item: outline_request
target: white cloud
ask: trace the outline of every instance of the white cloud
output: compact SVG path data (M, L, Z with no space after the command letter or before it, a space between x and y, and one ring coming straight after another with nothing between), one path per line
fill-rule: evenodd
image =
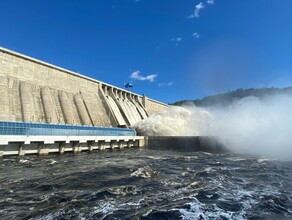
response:
M195 32L192 34L193 37L199 39L200 37L199 33Z
M196 17L197 19L200 15L200 11L205 8L204 4L201 2L195 6L195 8L194 13L187 17L188 18L190 18L191 19Z
M214 0L207 0L206 3L209 4L214 4Z
M178 38L172 38L173 43L174 42L178 42L182 41L182 38L180 37L176 37Z
M192 14L187 17L189 19L195 18L194 14Z
M144 76L140 75L140 71L135 71L131 73L130 78L137 80L144 81L148 81L153 82L156 77L158 76L157 74L153 74L146 76Z
M178 43L182 41L182 38L180 37L176 37L178 38L172 38L171 41L176 43L175 44L177 47L179 44Z
M199 14L202 9L204 9L205 6L204 5L201 1L200 3L195 6L194 16L197 17L199 17Z
M171 82L167 82L169 83L160 83L159 82L158 87L162 88L160 87L166 87L171 86L174 84Z

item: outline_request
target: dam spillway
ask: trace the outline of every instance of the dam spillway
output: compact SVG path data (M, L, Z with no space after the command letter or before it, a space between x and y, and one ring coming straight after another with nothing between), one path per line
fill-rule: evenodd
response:
M132 129L127 129L137 122L146 118L151 115L163 110L167 105L163 103L111 85L66 69L38 60L16 52L0 47L0 123L4 123L4 132L0 134L0 157L7 155L46 154L53 152L63 153L67 151L80 152L84 150L123 148L132 146L141 147L145 145L145 138L141 136L136 136L136 132L131 134ZM106 131L109 135L98 133L91 135L84 133L75 134L76 125L79 130L88 130L91 126L100 131ZM44 130L41 126L52 125L50 134L37 135L31 132L37 127ZM19 125L36 127L27 129L25 133L15 132L15 125L20 129ZM66 134L55 133L58 129L63 132L68 129ZM117 134L115 128L122 129ZM67 126L60 130L62 125Z
M164 109L168 105L114 86L50 64L0 47L0 90L1 94L0 121L7 121L30 122L81 125L96 126L129 127L138 121L143 119Z

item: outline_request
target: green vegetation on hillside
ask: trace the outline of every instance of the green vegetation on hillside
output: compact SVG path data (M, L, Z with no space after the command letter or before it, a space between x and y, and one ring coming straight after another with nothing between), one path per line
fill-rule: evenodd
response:
M238 89L234 91L229 92L210 96L206 96L204 99L186 100L178 101L172 104L178 106L194 104L197 106L203 107L214 106L225 106L230 104L235 101L249 96L253 96L261 99L271 95L275 95L282 94L292 95L292 87L280 88L275 88L271 87L273 88L266 88L256 89L252 88L248 89Z

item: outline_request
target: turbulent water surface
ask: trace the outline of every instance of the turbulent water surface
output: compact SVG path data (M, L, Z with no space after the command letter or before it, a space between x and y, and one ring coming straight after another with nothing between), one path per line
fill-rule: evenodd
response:
M15 157L0 159L1 172L0 177L1 184L0 193L0 219L292 219L292 162L283 162L265 159L258 157L228 153L224 154L213 154L201 152L194 152L162 151L146 149L123 149L125 150L106 151L89 154L85 153L78 155L69 154L61 156L57 155L52 155L45 157L32 156L19 158Z

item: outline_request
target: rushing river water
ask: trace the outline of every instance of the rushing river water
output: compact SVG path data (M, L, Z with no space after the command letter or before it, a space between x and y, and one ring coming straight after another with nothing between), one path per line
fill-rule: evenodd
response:
M162 150L162 151L146 149L123 149L125 150L103 151L90 154L84 153L77 155L70 154L41 157L35 156L5 158L0 160L1 171L0 176L0 219L144 219L292 219L292 162L284 162L252 156L228 153L222 154L213 154L201 152L183 152Z

